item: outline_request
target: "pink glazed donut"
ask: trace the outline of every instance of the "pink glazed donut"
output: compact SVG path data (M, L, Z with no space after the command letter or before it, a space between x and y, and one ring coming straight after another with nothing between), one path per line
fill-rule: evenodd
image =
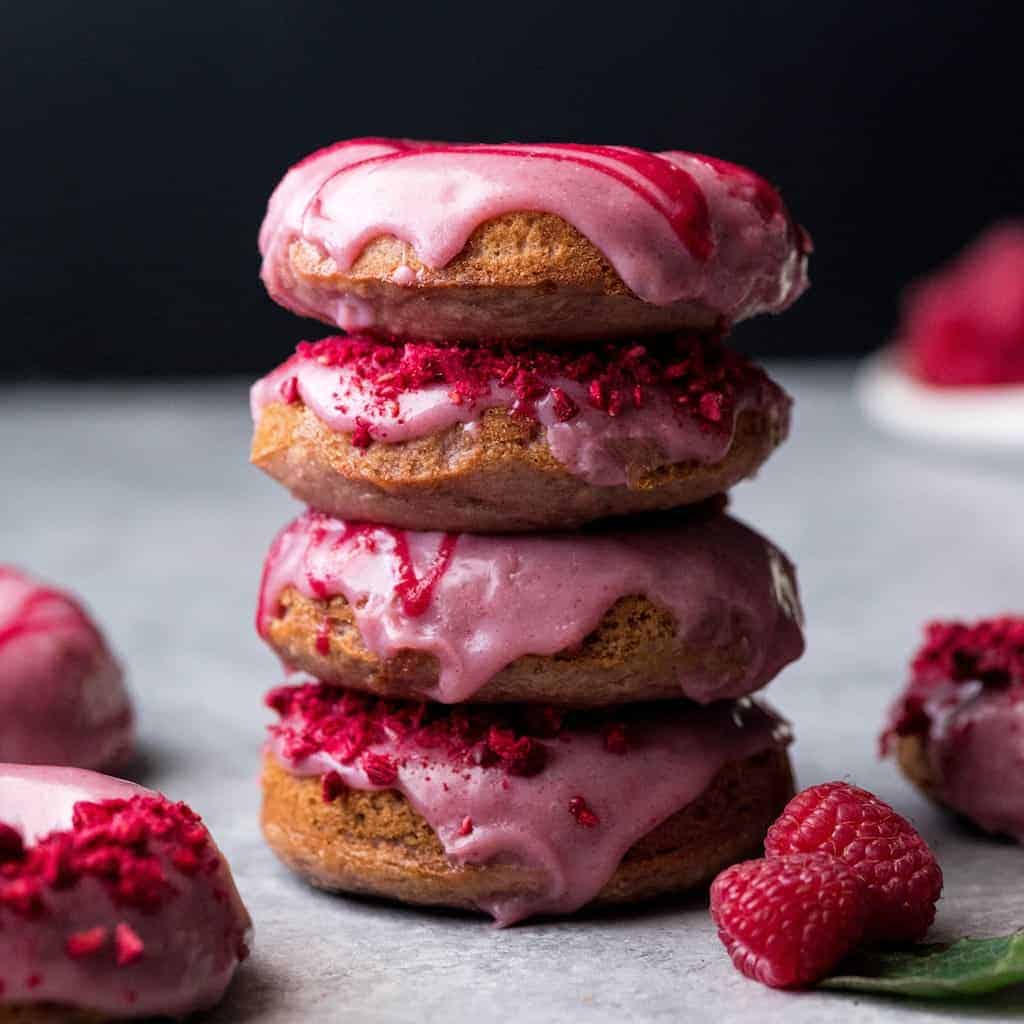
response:
M446 144L361 137L318 150L290 169L272 195L260 234L264 282L270 295L285 307L344 329L448 340L519 339L599 339L728 325L759 313L784 311L806 288L810 239L790 216L776 189L750 170L712 157L682 152L651 153L630 147L568 144Z
M252 924L235 888L228 866L200 819L188 807L130 783L79 769L0 764L0 1022L69 1021L162 1016L179 1017L211 1007L222 997L240 961L247 956Z
M72 596L42 584L13 567L0 565L0 760L30 764L64 764L90 768L113 767L127 761L133 748L133 715L120 668L93 621Z
M1006 616L970 624L958 622L932 622L927 626L925 642L914 658L910 682L892 709L887 730L883 735L883 750L895 754L904 773L931 799L959 813L986 832L1008 836L1024 844L1024 616Z
M802 616L795 571L787 557L765 538L723 513L714 502L707 508L649 519L643 532L617 522L578 532L483 535L398 530L373 524L344 521L310 510L280 532L265 562L257 620L259 632L286 664L326 682L391 698L419 698L448 703L536 703L589 708L683 697L702 704L745 697L763 687L803 652Z

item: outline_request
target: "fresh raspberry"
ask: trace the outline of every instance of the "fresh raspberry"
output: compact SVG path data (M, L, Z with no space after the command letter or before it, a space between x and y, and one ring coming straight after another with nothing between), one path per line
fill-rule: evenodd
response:
M924 840L909 822L873 794L844 782L830 782L806 789L792 799L767 834L764 847L767 857L820 851L838 857L852 869L867 886L870 908L866 934L867 940L891 942L915 941L923 937L932 923L943 882L941 869Z
M814 983L824 976L860 942L869 911L865 886L851 869L835 858L820 854L800 854L743 862L721 872L711 886L710 908L720 937L737 969L748 977L775 988L798 988Z

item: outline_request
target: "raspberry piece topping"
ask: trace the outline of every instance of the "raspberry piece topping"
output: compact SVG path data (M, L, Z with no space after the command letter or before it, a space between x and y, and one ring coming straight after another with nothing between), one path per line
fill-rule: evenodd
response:
M369 781L375 786L392 786L398 779L398 767L393 758L386 755L369 751L363 755L361 763Z
M94 955L104 948L107 941L107 929L101 926L92 928L69 935L65 944L65 950L68 956L73 959L79 959Z
M20 832L6 823L0 822L0 863L7 861L17 861L23 859L25 852L23 840Z
M711 886L710 909L720 937L737 969L748 977L775 988L798 988L817 982L857 945L863 935L868 909L865 885L849 867L829 855L811 852L743 862L721 872Z
M869 909L865 936L870 940L890 942L919 940L932 924L943 883L941 870L926 842L908 821L873 794L844 782L830 782L804 790L792 799L766 835L765 851L768 858L800 853L823 852L844 861L866 885Z
M0 909L7 908L30 919L46 912L46 892L68 889L91 877L104 887L115 904L154 914L177 895L178 889L160 857L161 853L183 873L212 872L218 864L215 849L200 818L183 804L174 804L159 795L140 795L125 799L111 799L98 802L80 801L74 805L71 829L51 832L24 849L20 856L0 862Z
M328 771L321 777L321 796L324 803L331 803L344 793L347 788L345 783L340 774L336 771Z
M1024 697L1024 617L1008 615L969 623L954 621L932 621L926 625L924 642L913 658L909 683L891 710L887 727L881 738L882 753L890 753L896 737L915 735L927 738L932 727L933 704L956 703L958 689L964 684L980 684L984 690L1009 690Z
M129 966L142 958L145 949L143 941L127 922L119 922L115 929L115 940L116 962L119 967Z
M591 809L582 796L573 796L568 803L569 811L579 825L588 828L596 827L600 822L598 815Z
M304 360L344 371L345 381L337 395L340 409L347 395L357 391L377 416L394 415L401 395L434 387L443 387L452 405L468 405L492 395L497 388L509 390L513 415L537 420L537 404L549 398L556 421L569 423L579 415L582 402L612 418L643 405L655 391L667 397L676 416L695 418L703 430L723 429L743 388L763 382L764 372L722 344L723 324L705 333L683 333L634 344L595 342L592 347L568 346L523 349L504 344L435 343L425 340L379 339L364 335L339 336L299 344L289 366L293 368ZM364 449L373 441L369 423L357 420L351 444ZM282 401L298 400L289 376L279 385ZM566 391L566 381L578 390L576 399Z

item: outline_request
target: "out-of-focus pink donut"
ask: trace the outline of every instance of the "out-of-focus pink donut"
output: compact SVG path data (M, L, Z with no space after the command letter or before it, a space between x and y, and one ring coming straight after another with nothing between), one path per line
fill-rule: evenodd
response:
M0 764L0 1020L31 1021L91 1021L128 1017L179 1017L208 1008L220 1000L240 961L248 955L251 922L235 888L229 867L199 817L185 805L127 782L81 769Z
M133 715L120 668L93 621L72 596L42 584L14 567L0 565L0 761L34 764L59 764L89 768L112 767L124 763L132 753Z

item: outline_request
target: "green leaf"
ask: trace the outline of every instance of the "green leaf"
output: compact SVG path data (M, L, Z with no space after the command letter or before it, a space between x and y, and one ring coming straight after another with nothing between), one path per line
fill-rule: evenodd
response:
M987 993L1012 985L1024 983L1024 929L1007 936L982 939L965 938L950 944L919 945L904 951L882 951L858 953L843 962L841 968L845 973L826 978L818 987L830 989L849 990L931 999L956 998Z

